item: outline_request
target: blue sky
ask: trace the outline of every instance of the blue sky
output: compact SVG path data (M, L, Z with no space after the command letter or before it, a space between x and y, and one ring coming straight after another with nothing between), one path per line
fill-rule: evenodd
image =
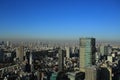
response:
M120 40L120 0L0 0L0 38L37 38L56 39L79 39L79 37L94 37L99 39L103 39Z

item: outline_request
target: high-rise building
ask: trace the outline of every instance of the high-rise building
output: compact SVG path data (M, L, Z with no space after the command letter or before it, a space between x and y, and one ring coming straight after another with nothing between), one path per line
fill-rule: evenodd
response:
M111 55L112 51L112 47L109 45L100 45L99 50L99 51L101 55L102 56L107 55L105 56L110 55Z
M85 72L85 68L91 66L93 65L91 64L95 64L95 38L80 38L80 52L79 50L80 54L80 71Z
M25 47L21 46L17 48L16 51L16 58L17 58L21 61L23 61L24 53L24 48Z
M64 68L64 57L63 50L59 49L58 55L59 53L59 58L58 65L59 71L62 71Z
M69 47L65 47L66 51L66 57L69 58L70 58L70 52Z
M102 56L104 55L108 55L108 51L107 46L103 45L101 45L100 48L100 52Z

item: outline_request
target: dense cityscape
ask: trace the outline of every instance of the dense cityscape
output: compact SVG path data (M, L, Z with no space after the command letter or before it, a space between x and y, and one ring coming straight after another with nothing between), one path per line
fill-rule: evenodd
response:
M120 22L120 0L0 0L0 80L120 80Z
M109 43L96 42L96 39L94 38L81 38L80 37L79 42L75 42L71 44L68 42L60 43L56 42L42 41L39 40L30 42L20 41L16 42L8 41L1 41L0 44L0 76L1 80L120 80L120 46L115 46L115 43L114 45Z

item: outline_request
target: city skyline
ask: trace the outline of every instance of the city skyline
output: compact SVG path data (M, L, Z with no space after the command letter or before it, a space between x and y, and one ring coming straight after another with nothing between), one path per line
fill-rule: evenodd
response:
M118 0L92 0L66 0L54 0L50 1L44 0L18 0L1 0L0 3L0 12L1 10L0 17L0 33L1 31L0 38L2 39L7 38L20 39L77 39L81 37L87 36L88 37L95 37L99 40L120 40L119 36L120 32L119 33L120 27L120 1Z

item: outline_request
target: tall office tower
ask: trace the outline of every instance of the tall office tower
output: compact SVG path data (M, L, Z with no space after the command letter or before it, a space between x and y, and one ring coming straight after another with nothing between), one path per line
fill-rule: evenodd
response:
M16 51L16 58L19 58L20 61L23 61L24 53L24 48L25 47L21 46L17 48Z
M64 57L63 50L59 49L59 53L58 51L59 56L58 67L59 71L62 71L64 68Z
M85 72L85 68L91 66L93 65L91 64L95 64L95 38L80 38L80 52L79 50L80 54L80 70L81 72Z
M69 58L70 58L70 52L69 47L65 47L66 51L66 57Z

